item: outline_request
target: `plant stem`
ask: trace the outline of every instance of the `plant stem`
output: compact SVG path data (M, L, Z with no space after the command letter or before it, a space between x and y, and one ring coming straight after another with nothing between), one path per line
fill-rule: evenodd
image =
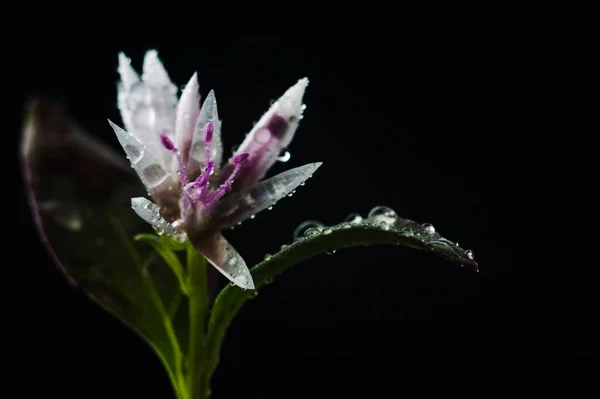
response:
M189 318L188 377L186 389L189 399L206 399L210 397L210 388L205 377L206 371L206 323L208 312L209 301L206 271L206 258L195 249L190 244L187 249L187 259L189 282Z

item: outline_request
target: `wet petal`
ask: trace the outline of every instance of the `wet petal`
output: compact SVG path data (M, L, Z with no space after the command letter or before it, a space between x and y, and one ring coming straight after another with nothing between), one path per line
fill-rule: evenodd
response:
M125 54L121 52L118 56L119 64L118 71L120 75L121 79L120 85L122 85L124 90L129 90L132 86L140 81L139 77L137 73L131 65L131 61Z
M283 96L277 100L263 116L247 136L234 155L245 153L250 154L248 161L240 172L234 185L234 189L240 189L251 185L262 179L268 170L276 161L281 151L289 145L298 126L304 107L301 101L308 83L308 78L303 78L285 92ZM223 168L222 179L226 179L235 166L230 162Z
M254 215L267 208L272 206L278 201L290 193L314 174L314 172L322 165L321 161L288 170L280 174L259 183L254 186L232 194L224 198L218 206L216 222L223 228L230 227Z
M177 111L175 133L175 145L180 151L184 164L187 164L191 144L197 119L200 112L200 97L198 80L195 72L183 91L177 107Z
M189 152L189 160L187 166L188 175L191 180L198 176L202 167L209 161L215 162L215 170L218 171L221 163L223 150L221 136L221 122L219 119L216 98L212 89L207 96L202 106L196 123L191 145ZM210 144L211 148L210 155L210 160L205 160L205 130L206 126L210 121L213 125L214 131Z
M174 136L177 99L177 88L171 82L160 60L156 51L152 50L146 53L143 68L142 81L133 79L132 70L129 65L129 59L124 55L119 57L120 64L119 69L121 76L118 95L118 105L126 130L139 140L164 166L168 163L170 167L173 163L169 153L160 145L158 137L160 133L165 133L172 138Z
M150 194L157 200L164 191L169 191L169 187L171 187L175 184L173 178L155 156L148 150L146 146L139 141L131 134L121 128L109 120L108 122L115 132L118 140L130 161L132 166L137 173Z
M185 233L179 232L172 224L168 222L161 216L159 207L144 197L131 198L131 204L132 208L139 217L154 227L158 231L159 235L164 234L180 242L185 241Z
M252 277L248 268L244 260L224 237L220 233L216 233L210 236L200 239L192 240L194 247L200 251L214 267L234 284L244 289L254 289L254 285Z

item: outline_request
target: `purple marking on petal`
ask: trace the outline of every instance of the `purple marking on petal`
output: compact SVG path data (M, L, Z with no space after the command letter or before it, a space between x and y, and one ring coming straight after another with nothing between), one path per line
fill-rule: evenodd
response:
M234 186L235 191L251 186L263 178L269 169L276 161L282 150L288 147L298 126L303 111L302 98L309 79L305 78L299 80L296 84L286 91L284 95L274 103L256 124L236 151L234 155L247 152L250 156L238 176ZM234 170L235 166L231 160L222 168L220 183Z
M161 143L166 149L170 151L174 151L176 149L174 144L172 141L166 134L162 133L161 132L160 137Z
M287 120L282 116L278 114L272 115L272 117L266 127L271 133L275 137L280 138L284 136L287 131L289 124Z

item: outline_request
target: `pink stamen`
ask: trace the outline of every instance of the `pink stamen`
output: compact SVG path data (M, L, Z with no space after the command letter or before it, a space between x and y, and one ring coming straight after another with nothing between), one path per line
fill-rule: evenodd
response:
M178 162L178 173L181 183L185 187L188 183L188 181L186 173L185 166L179 151L169 137L165 134L161 132L160 137L161 143L163 147L170 151L174 153Z
M235 167L233 171L226 181L217 188L213 193L209 195L205 202L205 207L210 208L214 206L222 197L230 191L236 175L239 171L250 154L243 153L234 157L232 161L235 165Z

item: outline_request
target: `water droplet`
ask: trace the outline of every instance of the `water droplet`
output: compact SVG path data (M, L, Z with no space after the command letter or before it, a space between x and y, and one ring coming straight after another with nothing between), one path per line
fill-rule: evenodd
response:
M144 149L138 145L136 145L128 144L124 146L124 149L129 159L132 164L133 165L137 164L141 159L142 158L144 153Z
M398 217L393 209L386 206L376 206L368 213L368 218L376 222L384 222L388 225L392 225L397 221Z
M391 228L390 227L387 223L388 222L382 221L379 224L379 226L382 230L387 231Z
M307 220L309 221L302 222L295 230L293 234L293 239L296 240L303 236L307 237L318 233L324 226L323 224L317 221L313 220ZM310 230L310 235L309 233Z
M265 254L264 259L265 261L269 261L272 257L272 255L270 254Z
M468 258L472 260L474 259L474 255L473 251L469 250L468 249L465 253Z
M288 248L288 245L284 244L282 246L281 244L280 250L282 251Z
M325 235L331 234L333 230L331 230L333 229L329 227L327 228L326 228L321 232Z
M266 209L268 210L272 210L273 208L273 206L270 206Z
M250 219L253 219L257 216L254 214L250 216Z
M245 286L247 283L247 278L243 275L239 275L234 278L235 284L236 285L241 286ZM244 288L243 288L244 290L246 289Z
M337 250L336 249L332 249L334 250L326 251L326 254L331 255L335 254Z
M429 223L424 223L423 222L422 227L428 235L429 234L434 234L436 231L433 225Z
M152 188L156 187L162 183L167 179L168 175L165 170L161 165L157 164L151 164L143 169L142 173L145 185L149 188Z
M362 222L363 219L361 215L357 213L350 213L344 220L345 222L355 224Z
M300 186L305 186L306 182L305 184L305 181L304 181L300 183Z
M293 192L291 192L286 196L291 197L293 196Z
M277 161L282 162L284 163L289 161L291 158L291 154L289 151L285 151L285 153L277 158Z
M268 142L271 137L271 133L269 129L263 127L263 128L258 129L254 134L253 138L256 143L260 144L264 144Z
M228 260L228 264L231 266L234 266L237 262L238 261L237 257L233 257Z

